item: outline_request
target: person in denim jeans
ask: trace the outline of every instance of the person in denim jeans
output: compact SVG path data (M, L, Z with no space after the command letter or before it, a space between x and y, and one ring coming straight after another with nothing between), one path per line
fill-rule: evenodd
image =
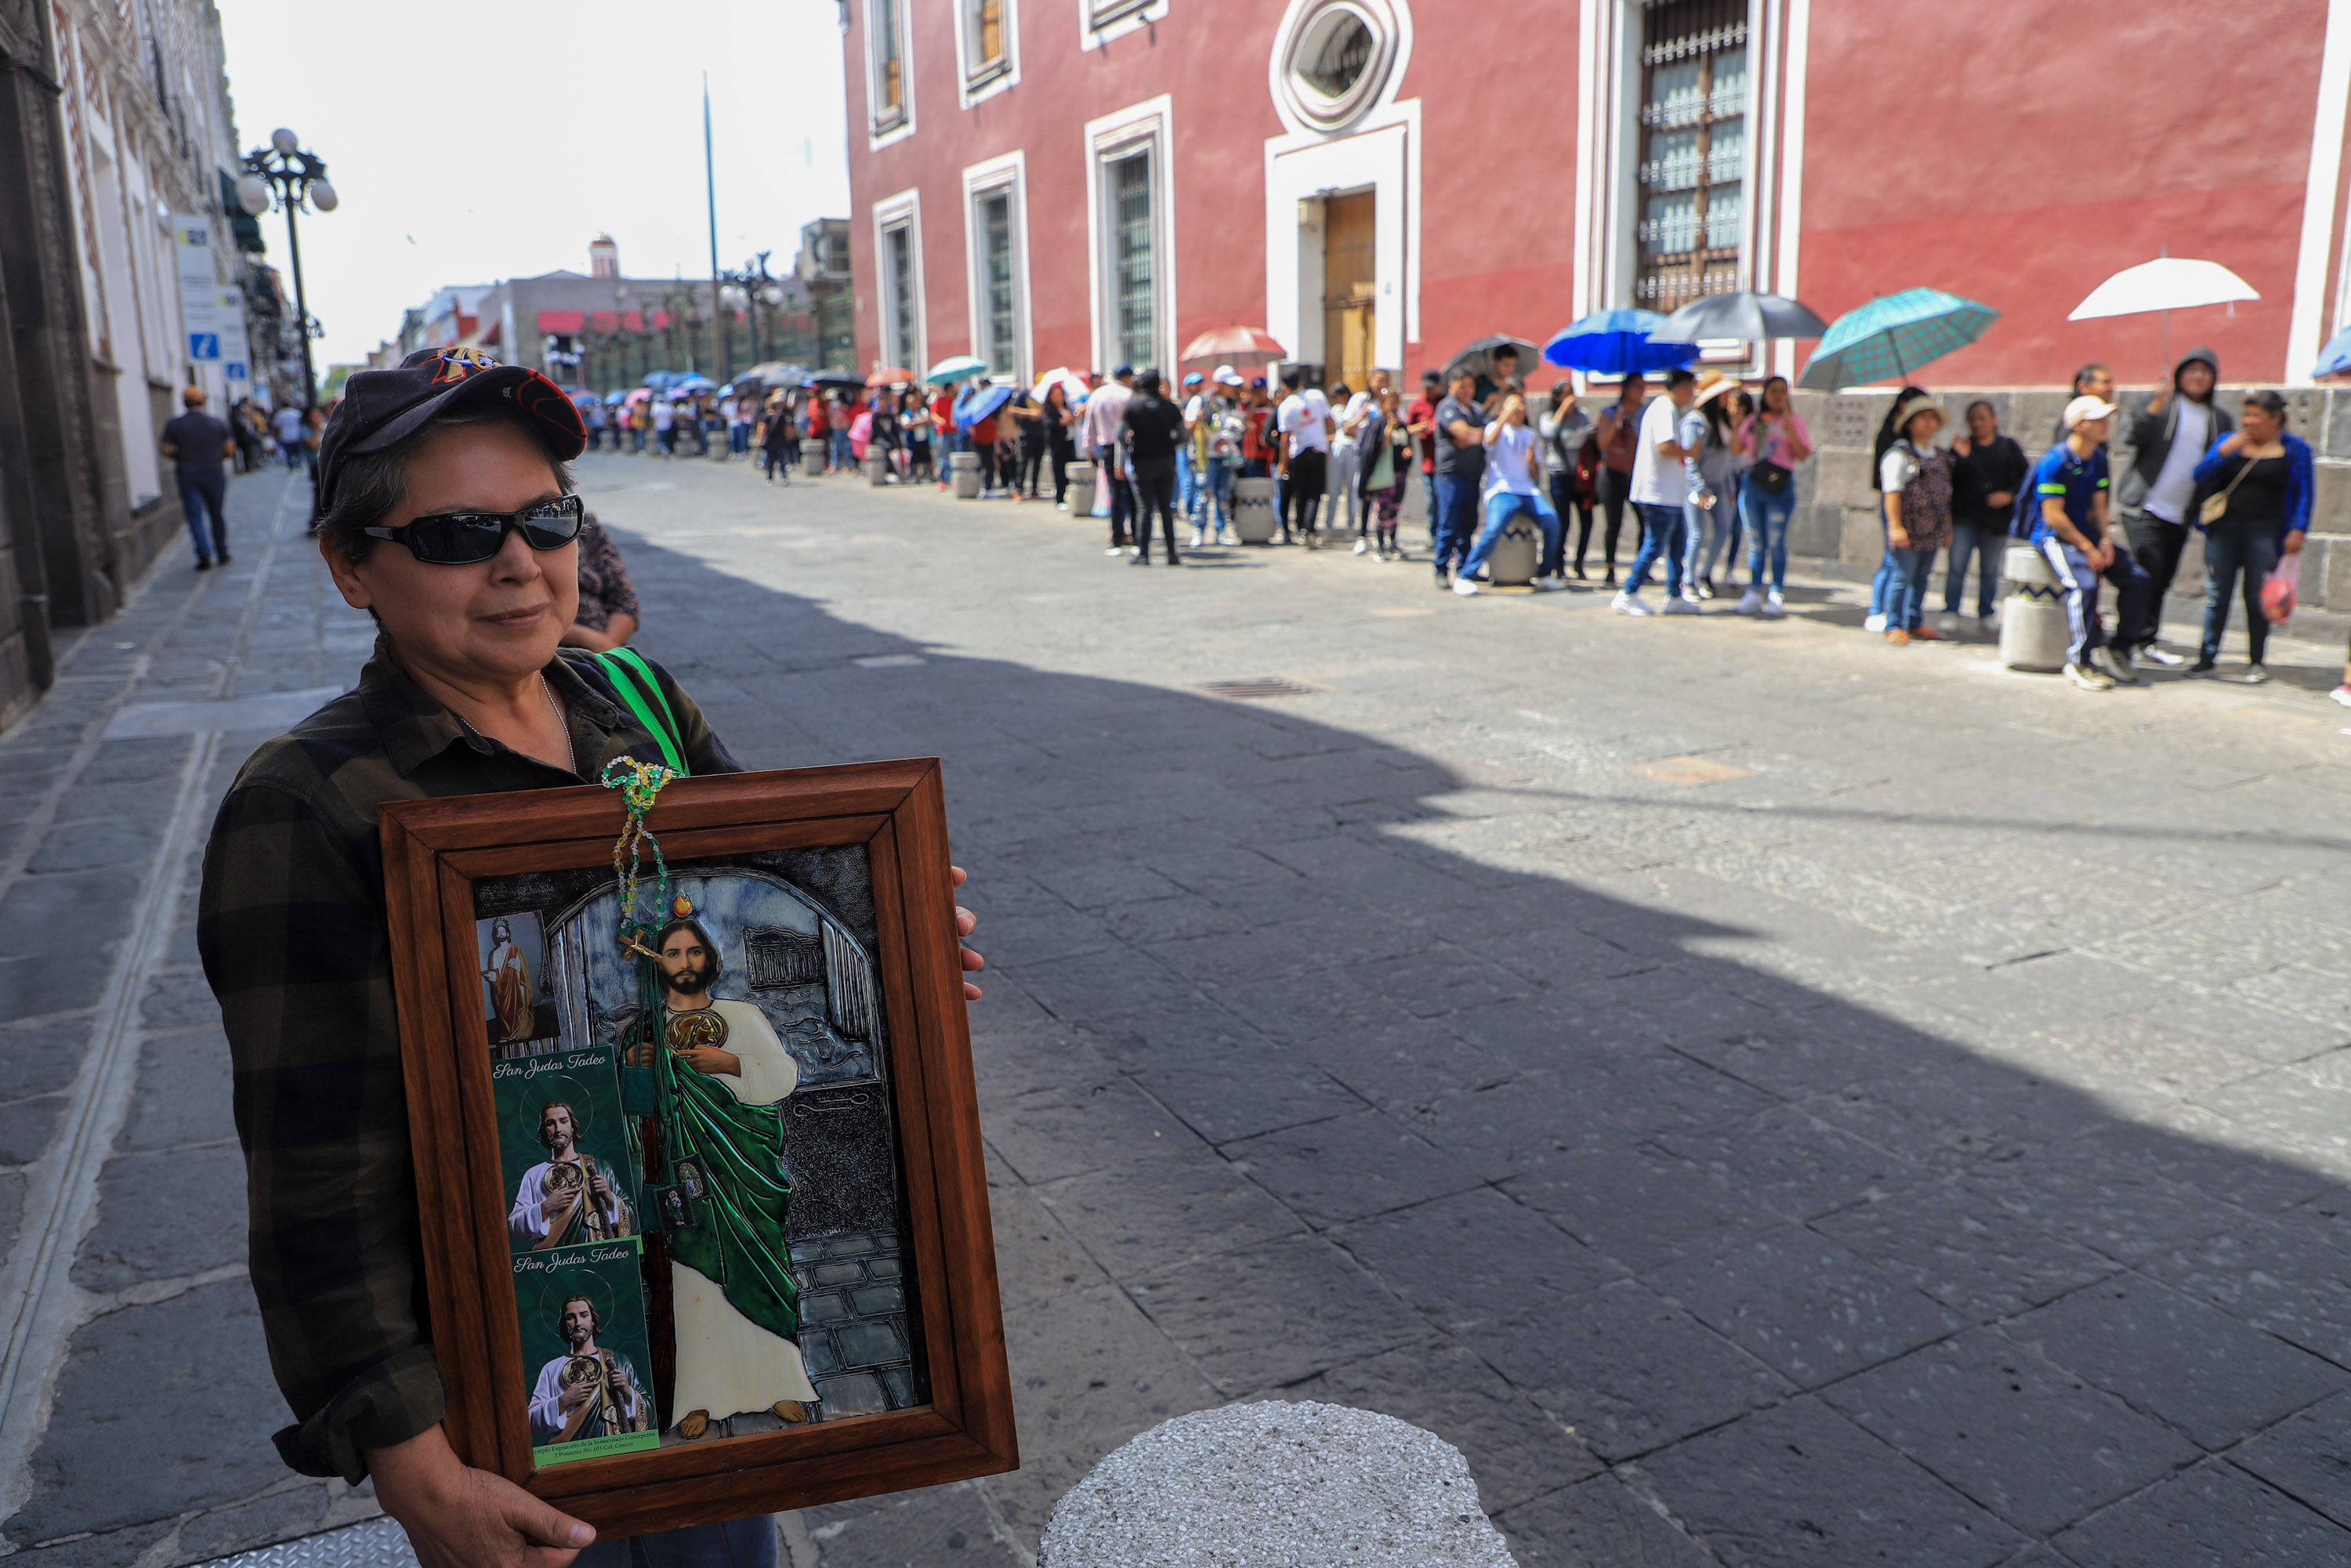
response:
M1736 608L1738 613L1783 617L1787 551L1786 533L1795 503L1794 467L1812 455L1809 432L1802 417L1793 412L1788 381L1775 374L1765 382L1759 411L1742 420L1733 438L1737 451L1752 460L1740 491L1739 507L1748 538L1750 585ZM1763 591L1768 570L1768 597Z
M2269 621L2262 602L2262 583L2277 566L2280 556L2302 552L2311 518L2314 473L2309 444L2286 430L2287 406L2278 392L2261 390L2244 398L2241 428L2214 440L2193 471L2199 497L2224 497L2222 516L2206 526L2206 607L2199 655L2189 673L2200 674L2213 671L2230 615L2230 601L2241 578L2249 642L2248 684L2260 684L2267 675L2264 660Z
M1923 393L1897 404L1896 425L1903 434L1880 461L1879 487L1884 497L1888 538L1885 639L1897 647L1916 639L1937 640L1938 634L1922 624L1927 579L1937 552L1950 539L1951 456L1932 440L1943 423L1942 410Z
M1993 616L2015 497L2032 466L2015 440L1999 432L1995 410L1988 401L1977 400L1965 412L1970 432L1953 442L1953 534L1947 564L1944 603L1946 614L1959 614L1965 577L1972 559L1978 573L1977 616L1988 622Z
M1884 499L1880 495L1881 560L1873 578L1868 613L1864 624L1866 631L1881 632L1886 629L1886 601L1892 570ZM1928 395L1922 386L1905 384L1896 394L1875 439L1872 462L1873 482L1887 451L1900 439L1901 432L1896 419L1901 409L1913 399Z
M1679 441L1684 449L1686 546L1682 580L1687 591L1702 600L1715 597L1712 577L1713 565L1727 545L1733 520L1736 489L1734 458L1730 444L1731 425L1725 416L1725 398L1739 383L1718 371L1708 371L1698 378L1697 393L1678 422Z
M1638 425L1628 495L1643 526L1643 540L1623 589L1610 603L1616 612L1637 617L1655 614L1638 597L1652 568L1663 558L1667 580L1666 614L1698 613L1696 599L1684 597L1690 586L1684 578L1686 474L1683 460L1693 455L1679 443L1679 420L1696 396L1697 378L1686 369L1667 371L1665 398L1647 400Z

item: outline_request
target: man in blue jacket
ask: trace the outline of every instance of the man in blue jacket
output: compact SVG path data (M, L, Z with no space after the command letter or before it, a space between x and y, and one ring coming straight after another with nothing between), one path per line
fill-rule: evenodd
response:
M2035 466L2031 483L2039 505L2030 540L2050 564L2064 590L2071 633L2065 674L2075 685L2089 691L2109 690L2116 680L2137 683L2129 652L2141 639L2150 580L2133 557L2116 549L2109 526L2110 475L2105 444L2116 406L2098 396L2084 395L2071 400L2064 413L2068 439L2048 451ZM2097 616L2098 580L2103 577L2117 588L2117 629L2111 642L2103 636ZM2102 643L2107 646L2107 668L2101 670L2092 660Z

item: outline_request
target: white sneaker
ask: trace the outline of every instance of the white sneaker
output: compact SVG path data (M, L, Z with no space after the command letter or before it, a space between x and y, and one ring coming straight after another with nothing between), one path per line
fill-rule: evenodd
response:
M1694 615L1702 613L1697 602L1687 597L1667 598L1664 605L1663 612L1667 615Z
M1750 587L1742 596L1735 607L1735 613L1752 616L1761 612L1763 601L1761 595Z
M1864 630L1870 632L1883 632L1886 628L1887 622L1886 615L1879 613L1868 615L1864 623Z
M2138 651L2137 656L2162 667L2174 668L2183 666L2188 662L2180 655L2151 644Z
M1782 591L1775 589L1769 593L1762 613L1767 618L1777 619L1785 617L1784 597Z
M2256 663L2250 665L2243 679L2245 684L2251 685L2266 684L2270 679L2270 674L2263 664Z
M1538 577L1532 580L1531 588L1538 592L1562 591L1567 585L1562 578L1554 575L1550 577Z
M1365 538L1359 537L1354 543L1353 553L1356 555L1363 555L1368 552L1368 544Z
M1465 575L1457 578L1452 584L1452 591L1458 595L1466 597L1478 595L1480 591L1477 582L1470 577Z
M1125 547L1112 546L1105 549L1105 555L1111 557L1116 557L1128 553Z
M1191 534L1189 541L1189 548L1196 549L1203 548L1204 544L1203 533L1196 530Z
M1644 617L1652 616L1656 612L1630 591L1620 591L1611 602L1611 607L1615 612L1630 616Z

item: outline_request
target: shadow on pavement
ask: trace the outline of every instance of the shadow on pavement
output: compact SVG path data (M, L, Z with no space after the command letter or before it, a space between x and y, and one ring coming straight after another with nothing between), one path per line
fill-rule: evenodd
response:
M1500 868L1415 841L1470 783L1426 758L1313 721L1309 701L1256 706L935 653L641 542L630 553L650 604L648 651L675 667L751 767L938 753L995 985L973 1015L1026 1468L980 1487L818 1511L808 1517L827 1564L898 1562L955 1534L976 1552L998 1532L1030 1551L1052 1501L1106 1450L1169 1413L1262 1396L1364 1404L1428 1427L1461 1446L1524 1563L1998 1563L2046 1540L2078 1567L2199 1560L2190 1543L2227 1542L2231 1562L2306 1563L2351 1557L2351 1236L2343 1186L2311 1168L2129 1121L2082 1092L1844 998L1874 976L1925 964L1923 949L1782 903L1743 931L1596 890L1616 868L1560 841L1575 800L1478 801L1524 850L1551 843L1554 874ZM2074 995L2057 964L1972 971L2025 998L2045 1048L2157 1057L2205 1041L2286 1061L2344 1043L2315 1022L2298 1040L2236 1040L2225 1009L2150 1019L2151 996ZM1761 936L1820 978L1809 985L1696 950ZM856 668L876 652L922 653L922 667ZM1855 821L1856 853L1902 823Z
M1751 925L1704 921L1633 896L1625 868L1574 835L1575 798L1492 791L1414 753L1313 720L1311 699L1259 706L937 653L640 541L628 553L648 607L644 650L676 671L751 768L937 753L993 982L972 1013L1025 1469L996 1481L811 1511L803 1521L824 1564L1025 1561L1054 1500L1108 1449L1171 1414L1235 1398L1320 1398L1382 1409L1458 1443L1523 1563L2286 1563L2351 1561L2351 1193L2314 1169L2136 1122L2004 1058L2078 1051L2148 1061L2216 1043L2281 1061L2344 1043L2326 1025L2292 1040L2236 1040L2224 1007L2150 1018L2151 996L2082 996L2052 960L1970 971L2034 1019L1976 1051L1847 998L1886 973L1963 967L1861 925L1758 894ZM49 1536L78 1529L74 1455L63 1453L27 1511ZM1419 841L1416 828L1492 815L1499 865ZM1712 952L1740 938L1774 944L1781 973ZM1876 852L1889 824L1856 821L1855 853ZM196 1437L202 1378L172 1399ZM919 666L859 667L881 654L920 654ZM81 1562L66 1544L26 1563Z

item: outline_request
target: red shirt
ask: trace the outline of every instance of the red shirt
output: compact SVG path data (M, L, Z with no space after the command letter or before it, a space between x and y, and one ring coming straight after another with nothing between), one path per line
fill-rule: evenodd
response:
M1273 412L1270 406L1260 404L1245 411L1246 422L1242 444L1242 456L1248 460L1273 461L1275 455L1265 444L1262 434Z
M931 407L936 427L942 431L953 431L953 398L950 392L943 391L935 396Z
M1405 416L1408 424L1428 426L1428 433L1417 436L1421 456L1420 466L1424 473L1433 473L1435 451L1435 438L1434 424L1436 406L1426 396L1415 397L1406 408Z

